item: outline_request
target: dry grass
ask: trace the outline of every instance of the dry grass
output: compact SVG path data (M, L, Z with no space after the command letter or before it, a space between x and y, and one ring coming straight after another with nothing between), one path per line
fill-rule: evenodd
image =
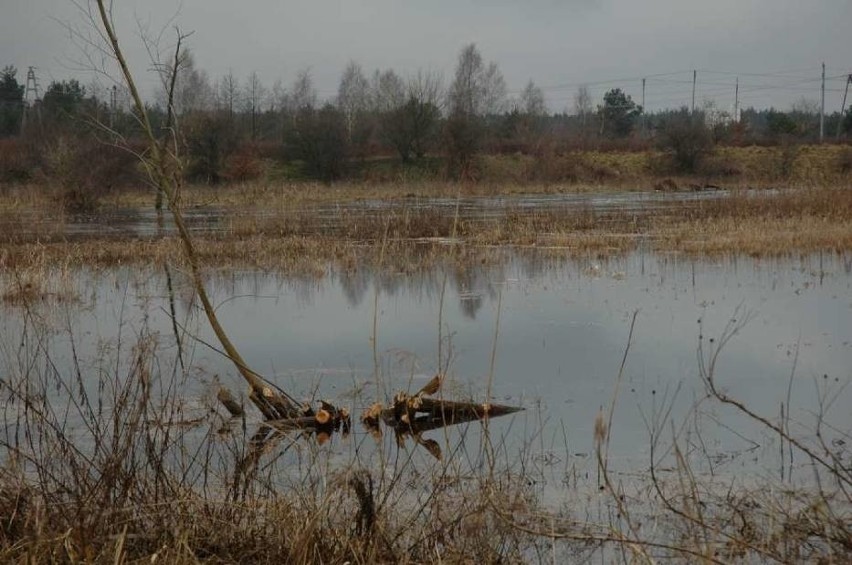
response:
M655 248L661 251L677 251L700 256L740 253L756 256L779 256L792 253L808 253L821 251L844 252L852 249L852 189L805 189L794 191L786 191L766 197L745 192L735 193L726 198L704 202L697 208L687 211L683 219L671 218L649 233L655 240Z
M330 265L345 269L378 264L383 249L386 255L385 267L397 270L426 268L440 258L466 263L499 260L510 252L541 252L572 257L621 255L637 248L641 241L650 241L655 250L701 256L740 253L756 256L776 256L824 251L841 252L852 250L852 188L806 189L776 192L738 191L724 197L696 202L671 202L648 212L563 207L522 209L510 204L485 209L487 214L476 213L456 220L451 203L440 208L401 202L384 202L381 207L349 207L338 213L298 206L264 209L264 215L234 214L220 233L196 235L196 245L204 263L213 268L249 267L322 276ZM82 237L72 241L63 241L61 228L49 223L45 230L26 237L15 231L7 233L0 249L0 266L21 268L58 263L80 266L107 267L116 265L158 263L184 264L178 240L171 236L150 239Z
M735 253L758 257L781 256L798 253L806 254L823 251L840 253L852 250L852 225L849 221L839 222L817 217L805 218L774 218L756 217L745 220L733 218L707 219L677 224L654 235L654 249L665 252L675 250L694 256L717 256Z
M3 269L0 273L0 303L6 306L21 307L27 307L33 304L44 303L53 305L63 303L77 303L80 299L72 282L73 278L69 269L69 262L63 259L52 260L47 254L30 254L24 264L14 268Z
M123 343L121 336L89 357L61 358L48 346L56 329L40 323L40 303L25 303L27 323L18 335L0 340L5 427L0 436L0 561L10 563L60 562L271 563L423 563L441 559L461 563L478 556L489 560L518 562L541 551L548 544L507 525L491 507L527 512L534 512L535 500L522 476L505 463L488 462L482 449L464 447L464 436L445 445L448 461L399 450L391 434L377 444L368 433L346 440L358 446L344 462L336 454L339 440L306 433L273 433L261 442L252 434L256 421L231 419L206 400L187 401L197 373L180 369L173 354L160 348L161 336L143 327L130 330L137 340ZM74 339L70 326L59 332Z

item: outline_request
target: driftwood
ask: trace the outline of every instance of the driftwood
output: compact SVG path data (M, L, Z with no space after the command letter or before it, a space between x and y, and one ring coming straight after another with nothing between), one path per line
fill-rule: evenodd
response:
M217 398L222 405L228 410L232 417L240 417L244 415L243 407L235 400L231 392L227 389L221 386L217 392Z
M446 400L442 398L428 398L440 390L444 377L439 374L434 377L421 389L413 395L403 392L397 393L391 406L385 407L379 403L374 404L366 410L362 416L362 422L369 428L377 427L380 421L392 428L408 428L413 431L420 432L456 424L506 415L522 410L522 408L488 403L478 403Z
M440 391L444 378L439 373L415 394L400 392L395 396L392 404L386 407L380 403L373 404L362 415L361 420L367 431L380 439L382 424L392 430L400 447L410 438L437 459L442 457L440 445L435 440L424 438L422 434L439 428L511 414L524 408L497 404L447 400L431 396ZM250 440L251 449L238 468L238 475L246 476L257 463L261 454L285 434L297 432L315 436L318 443L323 444L335 433L340 432L346 435L351 431L351 419L347 408L339 408L326 401L321 401L316 409L305 405L299 414L282 418L266 417ZM218 399L234 417L242 416L236 412L241 407L227 390L223 388L219 390Z
M310 414L305 416L265 421L263 425L281 432L285 432L297 430L311 431L328 434L339 431L345 434L350 432L350 417L348 411L344 408L339 409L325 402L322 402L323 407L316 411L310 410Z
M390 406L385 407L380 403L375 403L364 412L361 419L366 428L377 436L381 435L380 422L392 429L400 446L404 445L406 439L410 437L437 459L441 459L440 445L435 441L421 437L424 432L462 423L511 414L524 408L496 404L455 401L427 397L438 392L443 382L443 375L437 375L414 395L403 392L398 392Z

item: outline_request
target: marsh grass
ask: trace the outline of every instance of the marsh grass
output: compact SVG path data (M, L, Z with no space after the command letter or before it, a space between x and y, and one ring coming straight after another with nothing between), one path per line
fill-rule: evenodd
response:
M41 303L52 305L67 303L80 303L80 297L73 283L73 279L67 262L61 261L54 263L50 262L47 255L40 253L33 253L26 262L26 267L4 270L0 275L0 299L4 305L25 308L32 304Z
M323 276L329 267L347 269L383 263L387 268L404 271L428 268L440 259L452 259L460 265L504 260L508 254L546 253L552 256L604 258L623 255L646 245L659 252L704 256L743 254L768 257L823 252L844 253L852 248L852 189L847 187L768 191L736 191L714 198L665 202L647 210L608 209L599 211L588 206L520 207L510 201L464 212L456 220L453 206L433 206L426 203L384 201L356 207L271 206L260 212L244 212L226 216L220 229L196 233L195 239L200 258L213 269L246 267ZM6 230L0 252L0 266L22 269L52 263L98 268L166 261L177 266L185 265L177 238L170 235L152 238L137 238L91 235L65 240L61 228L50 223L43 233L37 229L28 235Z
M674 250L693 255L715 256L738 253L754 256L780 256L791 253L844 252L852 248L852 189L807 189L779 192L767 197L748 192L735 192L726 198L704 201L694 208L686 210L682 218L671 218L656 229L650 230L656 249L662 251Z

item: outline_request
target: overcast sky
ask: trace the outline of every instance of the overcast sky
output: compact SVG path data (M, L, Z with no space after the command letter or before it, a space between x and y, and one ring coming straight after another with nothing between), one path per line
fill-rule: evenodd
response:
M474 41L486 59L498 62L513 95L530 79L543 88L551 110L570 109L578 85L586 83L597 101L608 88L621 87L641 102L641 77L647 77L646 104L649 109L690 104L693 68L698 70L697 104L712 98L722 109L733 105L735 79L739 76L741 106L789 108L799 98L819 101L820 63L825 60L828 74L826 111L839 110L846 73L852 72L852 0L306 0L115 0L115 14L120 36L135 68L141 74L149 67L139 36L139 23L156 35L172 18L184 31L195 31L189 40L198 64L214 78L232 70L241 78L256 70L267 87L279 78L289 85L298 70L309 67L323 99L334 95L341 70L351 58L370 72L376 68L392 68L404 75L420 68L441 71L449 82L459 49ZM43 89L51 80L81 75L73 69L80 53L61 22L84 25L71 0L0 0L0 66L16 65L23 81L28 66L35 66ZM153 96L154 79L144 81L149 96Z

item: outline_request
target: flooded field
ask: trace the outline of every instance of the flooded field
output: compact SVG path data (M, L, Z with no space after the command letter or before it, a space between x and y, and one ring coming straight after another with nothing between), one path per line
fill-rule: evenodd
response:
M699 342L709 352L732 317L746 323L724 348L715 370L719 385L735 398L774 421L786 409L794 433L805 435L813 431L818 413L823 409L831 440L847 441L852 421L852 287L850 256L832 255L761 261L736 257L709 263L641 253L606 261L563 261L522 255L498 266L430 270L418 273L378 274L369 270L329 271L325 277L296 279L254 271L212 274L208 283L220 316L249 365L296 397L328 399L358 415L375 400L387 401L397 390L416 390L441 369L449 375L445 389L455 396L524 407L527 411L493 424L518 451L534 434L538 457L566 465L566 458L589 463L596 415L611 404L634 313L637 320L622 375L612 426L611 455L624 472L648 467L649 421L667 412L669 422L700 418L702 439L717 472L776 472L778 441L750 420L701 401L706 392L699 374ZM43 346L71 380L71 342L92 387L102 378L104 361L122 345L127 351L139 335L155 334L163 366L177 366L176 330L182 344L181 360L188 376L182 395L188 404L201 407L218 381L238 392L244 387L228 361L205 344L216 343L186 281L174 273L172 298L162 270L116 269L95 274L83 270L55 276L54 292L26 310L10 302L2 305L3 364L14 364L26 335L39 323L51 327ZM358 449L357 444L336 444L343 453Z
M451 216L457 211L461 220L484 221L502 216L508 211L519 214L531 214L542 211L557 212L580 210L603 215L610 213L664 215L669 208L697 205L704 201L719 199L730 194L725 190L680 193L630 192L600 194L588 193L568 193L549 195L530 195L463 198L407 198L396 200L358 200L334 204L319 204L299 209L299 215L306 233L334 234L341 224L341 219L353 214L366 218L379 218L391 211L406 210L413 213L428 211ZM104 210L94 214L79 213L52 215L39 212L17 212L12 216L0 217L0 232L14 230L16 239L25 240L46 235L70 240L76 240L94 237L105 239L139 237L145 238L174 233L175 229L167 213L161 225L153 207ZM184 216L192 232L198 234L214 234L228 231L234 221L245 219L262 221L271 216L285 212L286 208L243 207L223 207L211 204L184 209ZM771 192L761 191L763 197Z
M193 211L193 228L209 262L203 276L214 310L246 363L270 384L253 390L311 406L270 413L254 400L211 329L179 249L159 253L146 237L171 230L143 213L129 224L109 218L58 225L54 244L22 244L23 259L0 275L0 400L4 414L2 468L52 498L60 523L71 498L98 520L112 520L113 508L162 508L158 520L174 520L218 533L217 524L238 518L251 532L259 522L309 524L316 518L341 541L394 535L389 556L451 534L462 544L508 544L503 552L523 561L615 560L625 546L637 547L650 559L714 554L714 563L745 554L789 561L791 555L843 554L848 527L849 444L852 427L852 256L846 251L793 254L762 225L733 213L727 230L706 221L715 238L729 238L732 224L789 251L757 257L738 252L698 256L664 251L653 237L614 229L631 225L631 209L648 220L729 204L701 195L596 196L571 204L569 198L508 198L485 205L459 202L459 214L474 223L505 214L498 231L521 227L535 238L479 238L476 228L459 238L446 219L455 200L409 224L407 212L392 208L399 230L388 236L387 205L361 202L348 209L313 210L296 227L316 236L259 237L219 255L254 232L234 228L234 222L256 222L262 213ZM608 235L632 238L630 247L569 245L584 224L598 230L610 212L618 221ZM747 195L735 204L798 210L799 201L771 202ZM557 215L537 221L559 205L580 219L566 228ZM275 260L279 253L310 259L311 269ZM689 224L675 240L705 241ZM848 236L846 225L837 221L826 237ZM436 220L445 222L438 236L420 237ZM92 510L96 497L123 501ZM823 237L826 226L814 222L809 229ZM148 530L143 511L133 524ZM819 211L834 203L821 197Z

